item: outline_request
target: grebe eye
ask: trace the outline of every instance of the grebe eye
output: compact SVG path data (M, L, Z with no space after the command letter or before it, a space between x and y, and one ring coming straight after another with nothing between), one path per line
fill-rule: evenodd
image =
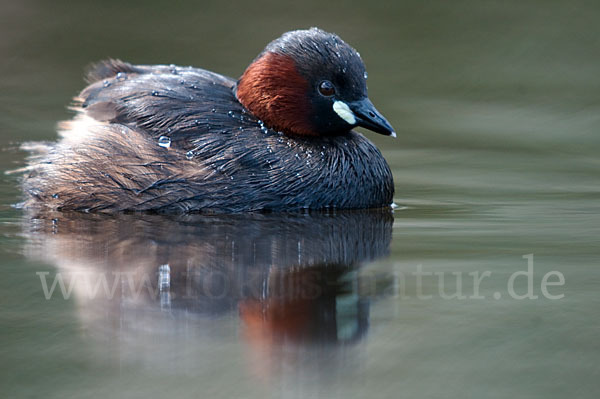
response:
M335 94L335 88L331 82L326 80L320 83L319 87L319 91L322 95L327 97L331 96Z

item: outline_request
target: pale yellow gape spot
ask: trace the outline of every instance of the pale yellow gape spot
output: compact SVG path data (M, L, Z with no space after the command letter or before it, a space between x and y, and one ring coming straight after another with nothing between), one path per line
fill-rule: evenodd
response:
M339 116L348 123L352 125L356 124L356 119L353 112L351 110L346 103L345 103L341 101L335 101L333 105L333 109L336 113Z

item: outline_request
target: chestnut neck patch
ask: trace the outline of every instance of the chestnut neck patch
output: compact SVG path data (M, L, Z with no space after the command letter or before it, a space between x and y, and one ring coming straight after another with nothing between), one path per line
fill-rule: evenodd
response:
M293 59L287 55L270 52L265 52L248 67L237 83L236 94L238 101L254 115L265 123L269 128L281 131L287 134L301 136L313 136L318 135L311 123L310 115L313 111L308 97L309 83L299 72Z

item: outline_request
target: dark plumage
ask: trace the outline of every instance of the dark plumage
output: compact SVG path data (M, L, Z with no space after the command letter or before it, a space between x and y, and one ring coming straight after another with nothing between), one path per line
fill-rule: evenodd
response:
M248 95L246 101L239 94L245 90L243 75L237 88L234 80L202 69L171 66L136 66L116 60L106 61L95 66L88 74L89 85L75 100L76 118L59 125L61 140L48 146L45 153L32 156L23 185L27 197L25 206L42 205L58 209L93 211L166 211L183 212L202 211L235 212L266 210L278 211L302 208L364 208L388 206L391 202L394 190L391 172L380 151L363 136L350 130L355 124L366 126L357 115L357 123L351 125L331 111L332 100L326 98L315 100L310 75L318 73L320 65L325 76L340 87L339 98L352 102L367 99L363 65L358 54L338 37L316 29L288 33L269 45L253 65L266 54L277 54L299 61L296 72L307 82L305 86L280 87L265 81L251 83L272 90L263 95L269 102L264 104ZM276 111L281 109L290 111L275 121L287 118L294 123L268 123ZM373 119L388 135L393 133L387 121L378 114ZM317 51L324 56L311 62L302 58L311 51ZM302 95L307 98L306 108L290 109ZM263 122L253 115L251 103L265 106L254 114L264 113ZM309 50L320 42L324 49ZM340 51L328 65L327 58Z

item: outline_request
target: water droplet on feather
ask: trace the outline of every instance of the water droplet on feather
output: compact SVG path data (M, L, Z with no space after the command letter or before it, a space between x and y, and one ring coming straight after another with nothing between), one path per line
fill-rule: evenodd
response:
M169 137L165 136L160 136L158 140L158 145L164 148L170 148L171 144L171 140Z

